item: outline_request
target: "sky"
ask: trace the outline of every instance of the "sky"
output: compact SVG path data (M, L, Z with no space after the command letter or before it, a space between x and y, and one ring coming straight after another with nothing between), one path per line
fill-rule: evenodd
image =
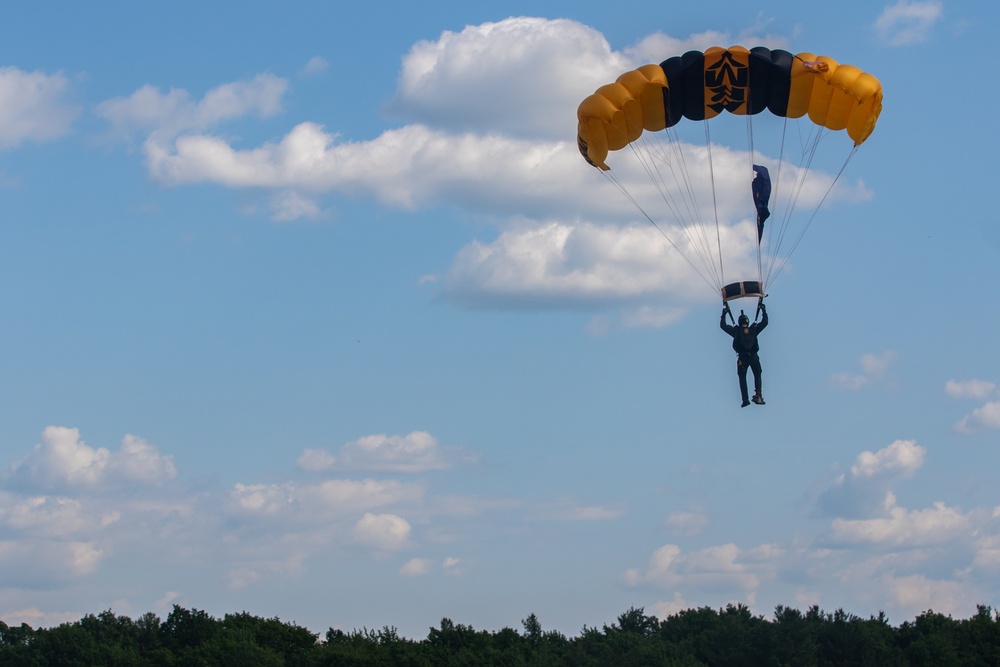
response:
M991 286L1000 257L994 186L998 132L986 114L1000 102L976 45L996 43L1000 11L994 3L948 0L678 4L566 2L447 3L179 2L18 3L0 23L0 621L46 627L108 609L131 617L182 607L276 617L314 630L396 627L402 635L421 639L445 617L486 631L514 627L534 612L544 628L573 636L636 606L661 617L689 608L740 603L769 618L777 605L886 616L897 625L929 609L963 618L1000 600L1000 375L995 338L1000 319ZM729 338L718 327L721 301L661 235L577 151L575 110L584 98L630 69L694 49L738 44L825 55L878 76L886 96L878 124L823 202L767 298L770 325L761 335L765 406L742 408ZM745 147L718 143L720 235L733 240L752 224ZM754 156L773 165L779 151L761 141Z

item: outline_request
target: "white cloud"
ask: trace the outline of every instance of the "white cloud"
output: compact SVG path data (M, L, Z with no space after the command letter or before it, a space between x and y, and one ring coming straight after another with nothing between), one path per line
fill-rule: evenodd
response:
M221 139L206 135L182 137L171 143L151 139L146 145L147 163L153 177L168 185L208 182L231 187L275 188L311 192L341 191L370 193L389 205L406 209L452 201L478 209L511 210L510 192L519 190L525 202L517 205L532 210L554 209L558 203L569 197L569 191L559 178L586 173L575 147L567 142L545 143L510 139L497 135L447 134L416 125L385 131L379 138L365 142L338 143L338 137L314 123L300 123L278 142L240 151Z
M423 558L412 558L405 563L400 569L399 574L403 576L421 576L427 574L430 570L432 563L429 559Z
M445 293L454 301L471 305L518 305L529 308L533 302L550 306L560 302L567 307L645 299L696 299L705 286L666 239L650 225L621 227L579 223L521 221L504 231L490 244L475 242L461 249L445 281ZM734 271L750 268L738 259L754 243L755 235L751 224L719 230L725 245L732 253ZM684 231L667 227L667 235L679 239L675 242L687 252L693 252ZM629 320L631 326L668 323L675 320L669 315L665 317Z
M1000 429L1000 401L991 401L973 410L971 414L967 415L954 425L954 430L959 433L967 434L990 430Z
M314 199L293 191L282 191L272 195L270 203L273 220L281 222L296 220L304 218L317 218L321 212L320 208Z
M400 550L407 546L411 528L410 523L403 518L393 514L378 514L366 513L356 524L354 530L355 539L360 543L381 550Z
M334 469L336 462L336 458L331 454L325 450L315 449L305 449L302 453L296 460L295 464L299 469L310 472L321 472Z
M98 526L100 520L87 511L79 500L70 498L49 496L21 496L0 492L0 524L8 533L23 536L63 539L79 539L88 534L92 534Z
M193 100L185 89L172 89L165 93L150 85L143 86L128 97L111 99L98 104L94 112L107 120L120 132L128 134L139 131L165 139L187 132L207 130L221 123L251 114L261 117L273 116L281 112L281 100L288 88L287 80L269 74L261 74L248 81L227 83L208 91L201 100Z
M913 475L924 463L925 449L912 440L898 440L876 452L864 451L857 456L848 473L838 476L820 496L816 508L825 515L844 516L851 518L885 517L895 502L889 487L892 482Z
M894 477L901 477L910 476L923 465L925 449L912 440L897 440L885 448L876 452L865 451L859 454L851 469L852 477L874 477L878 475L888 475Z
M987 402L966 415L954 425L953 430L958 433L969 434L985 431L1000 429L1000 399ZM975 379L965 381L947 380L945 390L948 395L955 398L970 398L982 400L996 395L998 386L993 382Z
M678 511L670 514L665 523L667 527L673 534L681 536L693 536L698 534L710 523L708 517L700 512L694 512Z
M911 0L898 0L895 4L885 9L878 17L875 22L875 29L880 38L892 46L901 46L925 41L934 25L939 21L943 13L943 3L938 0L917 1Z
M766 575L769 568L766 563L746 563L742 561L743 551L733 543L710 547L686 554L677 545L669 544L657 549L650 558L646 567L626 570L625 581L629 586L647 585L670 590L685 587L736 590L745 595L753 593L760 585L762 575Z
M657 602L649 606L648 613L662 620L672 615L697 607L697 605L693 605L686 600L682 594L678 592L674 592L673 598L669 601L663 601Z
M68 81L63 74L47 74L40 72L26 72L13 67L1 67L0 72L0 148L12 148L29 141L40 142L54 140L67 134L73 121L79 113L79 109L67 100Z
M328 522L334 518L354 515L360 512L408 500L417 500L423 495L423 487L418 485L406 485L394 480L346 480L336 479L314 484L298 485L291 482L276 484L235 484L229 495L228 509L232 516L248 520L279 519L283 522L320 523Z
M303 68L302 73L306 75L315 75L326 71L329 67L329 63L323 58L319 56L313 56L306 64Z
M945 386L945 390L948 395L954 398L967 398L984 399L994 394L997 388L997 383L976 379L962 381L954 380L948 380Z
M765 593L776 604L787 604L791 598L804 605L865 607L913 616L931 608L942 613L971 613L977 604L991 599L997 568L997 537L979 541L978 551L974 546L978 535L996 530L989 512L977 511L964 513L940 503L924 511L899 510L890 521L844 522L839 526L844 540L832 548L809 546L805 535L792 537L794 548L768 543L745 549L730 543L688 552L671 543L654 551L645 567L626 570L624 583L652 594L665 590L672 594L672 599L648 605L660 617L693 607L686 601L696 597L701 605L739 601L753 607ZM758 612L766 613L774 608L766 602ZM774 593L792 583L792 592Z
M726 47L738 44L746 45L747 47L766 46L772 49L788 49L788 43L786 38L778 36L759 34L756 28L734 36L729 33L711 30L681 38L673 37L660 32L654 33L643 38L635 45L624 50L637 63L659 63L671 56L679 55L691 50L703 51L713 46Z
M973 531L970 518L958 510L938 501L930 508L922 510L909 510L894 505L889 507L889 517L856 520L836 518L832 524L832 540L834 544L864 543L888 547L906 547L942 544L961 536L967 536Z
M404 436L379 434L362 437L345 445L340 452L339 459L342 466L351 469L416 473L428 470L443 469L450 467L450 462L439 447L436 439L427 432L416 431Z
M898 354L892 349L880 355L872 354L865 354L860 358L861 373L844 372L833 375L831 380L834 385L840 388L855 391L883 379L891 365L898 359Z
M157 448L144 439L127 433L123 439L118 452L112 454L110 474L114 477L125 480L156 485L177 477L177 470L173 463L173 456L161 456Z
M915 574L889 580L887 588L895 607L903 614L914 617L929 610L939 613L959 617L966 617L975 611L975 605L983 602L978 591L973 591L961 582L931 579L924 575Z
M404 436L381 434L365 436L344 445L336 456L324 450L306 449L296 462L300 469L315 472L337 469L413 473L451 468L463 455L458 449L443 449L432 435L426 432L414 431Z
M437 41L422 41L414 45L403 61L397 95L390 109L429 126L481 131L497 131L517 137L554 138L565 136L567 119L573 119L578 105L584 97L634 65L622 54L613 52L602 35L593 29L572 20L513 17L499 22L468 26L461 32L444 31Z
M161 456L156 447L136 436L126 435L117 451L113 452L103 447L93 448L82 442L78 429L50 426L43 430L41 440L27 457L12 465L5 476L7 480L20 488L51 490L74 488L97 489L104 486L147 484L159 485L176 477L177 471L171 456Z

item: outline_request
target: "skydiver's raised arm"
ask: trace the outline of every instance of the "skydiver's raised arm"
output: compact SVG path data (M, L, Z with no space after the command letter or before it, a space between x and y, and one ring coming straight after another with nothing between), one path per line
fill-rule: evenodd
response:
M730 313L727 305L723 310L720 320L720 328L728 334L732 336L735 332L735 327L726 324L726 315Z

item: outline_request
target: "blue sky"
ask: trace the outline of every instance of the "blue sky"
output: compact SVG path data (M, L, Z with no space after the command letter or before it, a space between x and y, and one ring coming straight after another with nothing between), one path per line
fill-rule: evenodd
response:
M46 626L105 609L134 616L179 604L221 614L242 609L314 629L393 626L420 638L444 616L487 630L513 625L534 612L545 628L573 634L639 605L654 614L739 601L767 617L781 605L887 615L897 624L927 609L962 616L999 601L1000 554L998 314L990 288L1000 256L993 188L997 132L987 115L999 101L974 45L995 43L999 15L991 3L903 0L826 6L795 3L631 4L626 12L603 3L509 2L499 9L451 3L215 3L26 3L6 13L0 36L0 620ZM718 329L719 301L577 151L575 109L583 98L628 69L697 48L734 43L824 54L874 73L886 90L883 115L769 293L770 326L762 336L766 406L741 409L729 341ZM752 209L747 192L719 193L724 210ZM747 223L748 210L721 220L725 231Z

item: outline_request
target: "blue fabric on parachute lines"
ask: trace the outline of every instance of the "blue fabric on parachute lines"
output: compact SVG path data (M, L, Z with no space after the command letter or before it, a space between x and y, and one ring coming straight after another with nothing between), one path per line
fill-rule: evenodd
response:
M753 165L754 177L751 184L754 202L757 210L758 243L760 243L763 233L764 223L770 215L768 207L769 200L771 193L771 182L768 170L766 167L759 165Z

